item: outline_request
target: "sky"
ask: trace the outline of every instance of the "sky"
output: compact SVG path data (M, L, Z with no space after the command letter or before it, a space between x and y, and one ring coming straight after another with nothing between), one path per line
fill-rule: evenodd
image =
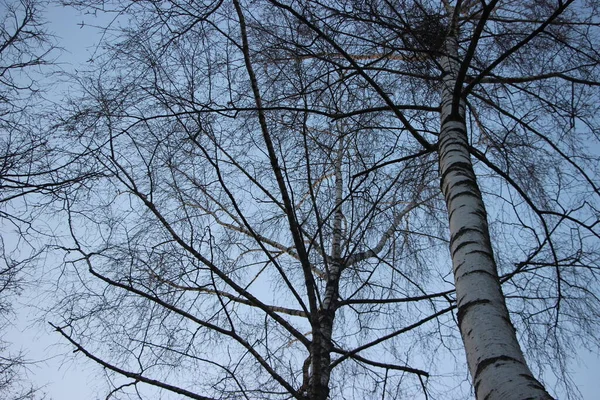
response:
M40 360L30 366L28 377L54 400L83 400L104 399L107 392L101 369L80 354L73 354L71 347L67 346L48 324L40 320L40 316L36 309L25 305L39 302L39 288L29 285L17 303L18 314L13 326L4 338L13 343L14 349L22 349L30 360ZM67 71L82 69L93 56L100 38L94 29L88 25L98 24L92 16L81 14L74 10L55 7L47 10L46 17L49 31L55 35L59 44L63 49L57 61L61 68ZM600 380L597 375L600 370L600 357L582 350L578 355L579 360L571 364L574 380L586 400L593 400L598 398L600 391ZM49 260L48 265L55 265L60 260Z
M72 348L64 343L44 318L35 305L43 305L41 282L34 275L25 278L34 283L26 285L22 294L17 300L15 306L17 313L13 327L4 333L4 339L13 344L13 351L22 351L27 359L33 361L28 367L27 378L52 400L82 400L105 399L107 392L101 369L79 354L73 354ZM83 70L93 55L100 36L90 27L82 27L82 22L95 20L92 16L81 15L78 11L57 6L47 9L44 17L47 22L47 30L53 34L62 51L54 53L57 65L64 71L73 72L78 68ZM53 274L52 267L61 261L51 259L44 262L48 270L27 271L31 274ZM3 224L0 229L4 233L8 233L7 247L11 247L10 238L11 228ZM60 99L49 92L48 96Z

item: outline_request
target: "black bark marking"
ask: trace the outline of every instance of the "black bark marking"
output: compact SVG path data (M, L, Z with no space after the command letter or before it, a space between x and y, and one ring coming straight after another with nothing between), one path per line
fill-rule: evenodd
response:
M462 262L458 264L454 269L454 275L457 276L458 276L458 272L466 263L464 262Z
M534 377L532 375L526 374L521 374L519 375L528 380L531 382L528 384L528 386L543 390L545 391L545 389L541 383Z
M459 198L463 196L473 197L471 198L479 199L479 195L471 190L467 190L469 191L462 191L457 193L453 193L447 201L450 202L448 203L453 202Z
M481 235L483 233L482 232L479 228L475 227L461 227L455 234L451 236L450 241L450 248L452 248L455 242L462 236L466 234L471 232L475 232Z
M487 368L492 365L504 362L509 363L507 362L512 362L522 364L522 361L509 356L501 355L502 356L493 357L483 360L478 364L476 371L473 378L477 381L480 374Z
M455 212L458 212L460 209L465 207L466 205L463 204L463 205L458 206L453 208L449 213L449 221L451 221Z
M468 177L469 179L464 179L458 182L454 182L454 186L467 187L469 190L463 190L457 193L455 189L450 196L450 202L454 201L461 196L468 196L475 197L478 201L481 197L481 193L479 192L479 188L475 182L475 179L471 179Z
M473 307L478 305L487 304L491 303L491 301L486 299L481 299L479 300L475 300L467 303L459 307L457 314L457 316L459 328L461 327L463 319L467 312Z
M451 173L457 171L466 171L470 172L470 176L472 176L472 170L470 162L453 162L442 174L441 181L444 182L446 181L446 177Z
M472 244L477 245L481 242L478 241L470 240L468 241L464 241L457 245L452 252L452 256L453 256L462 248ZM467 254L469 254L468 252Z
M464 119L460 114L459 112L452 112L443 119L441 123L442 126L449 122L460 122L464 124L465 123Z
M464 154L464 150L461 148L464 147L459 144L456 145L462 147L460 148L455 148L444 150L444 157L446 157L448 156L452 153L458 153L461 155L462 155ZM447 146L451 145L453 143L449 143L444 145L444 149Z
M453 146L459 147L458 148L453 151L460 151L463 153L469 154L467 148L469 143L463 138L464 133L462 129L452 128L443 128L442 131L443 136L438 140L438 151L441 157L445 157L449 151L446 147ZM452 132L455 132L459 135L453 135Z
M439 152L439 156L440 160L444 160L448 158L452 153L459 153L460 158L468 159L470 163L470 158L469 153L467 153L465 149L467 147L465 143L461 143L457 141L446 141L439 144L440 147ZM444 167L441 164L440 167Z
M471 177L466 176L463 173L463 177L468 178L461 181L453 183L453 190L447 190L445 194L445 199L448 205L453 202L461 196L468 196L473 197L477 200L479 200L480 193L478 188ZM445 181L444 185L449 185L449 183ZM463 190L458 190L463 187ZM467 187L466 191L464 188Z
M492 254L488 251L486 250L476 249L478 250L473 250L466 253L466 255L476 254L480 254L485 256L491 260L492 261L494 261ZM477 243L479 243L478 241Z
M470 210L471 206L470 205L462 204L460 205L452 208L452 209L449 213L449 217L450 221L452 219L455 212L457 212L463 208L468 207ZM467 214L481 216L483 219L483 215L487 215L484 209L483 209L475 211L467 212ZM485 220L481 221L484 225L482 225L487 227L487 218L486 216Z
M475 215L487 221L487 213L484 208L480 208L471 212L471 214Z

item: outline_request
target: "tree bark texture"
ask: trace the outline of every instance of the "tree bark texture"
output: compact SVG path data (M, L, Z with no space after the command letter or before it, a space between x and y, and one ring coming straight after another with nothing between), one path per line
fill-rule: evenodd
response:
M312 369L309 385L310 389L309 396L310 400L324 400L329 399L331 370L331 352L333 348L332 337L334 320L338 305L339 287L339 280L344 267L342 263L342 226L343 214L342 210L343 194L342 164L344 153L344 145L343 136L339 137L338 148L334 166L335 186L335 208L333 214L331 256L326 265L327 282L321 308L318 314L318 326L313 330Z
M552 399L543 386L534 377L526 363L508 312L500 284L491 244L486 211L471 161L465 118L465 103L454 90L459 67L457 39L451 35L446 39L446 55L441 59L445 74L443 79L441 113L441 129L438 143L439 163L441 178L441 189L444 195L449 216L450 246L457 297L458 321L477 400L499 400Z

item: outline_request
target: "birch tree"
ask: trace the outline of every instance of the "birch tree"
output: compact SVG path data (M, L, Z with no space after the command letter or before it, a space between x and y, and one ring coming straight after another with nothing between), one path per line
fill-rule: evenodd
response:
M570 352L579 344L597 349L598 337L598 105L597 1L518 2L338 1L290 3L272 0L245 2L88 2L72 5L115 14L93 72L72 77L81 83L81 96L66 104L57 127L85 156L80 159L104 177L62 197L71 236L60 284L63 292L53 326L75 350L103 366L115 396L133 394L144 398L143 385L191 398L432 398L465 397L463 392L448 394L438 376L442 359L455 357L460 369L463 347L476 399L549 399L555 389L542 385L544 366L552 365L561 386L571 389L565 367Z
M462 95L461 72L462 68L458 42L459 31L458 20L453 13L462 13L446 4L449 14L455 22L449 28L444 44L444 53L441 58L442 76L440 126L437 151L439 156L441 187L448 208L451 253L457 297L457 318L477 399L551 399L544 388L533 376L527 365L516 337L516 332L511 322L500 284L489 231L485 206L471 161L465 115L465 102ZM481 11L481 20L485 21L485 15L494 10L495 4L490 2ZM473 37L470 42L475 45L479 38Z

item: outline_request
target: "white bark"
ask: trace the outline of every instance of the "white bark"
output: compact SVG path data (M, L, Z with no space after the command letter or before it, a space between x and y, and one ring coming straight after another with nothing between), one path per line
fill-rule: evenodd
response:
M329 387L331 372L331 352L333 347L332 338L334 320L338 305L339 281L343 269L342 260L342 227L343 213L342 209L343 197L343 186L342 165L344 153L344 139L340 135L334 168L335 184L335 209L333 213L331 257L324 257L329 260L326 266L326 277L327 281L321 307L318 313L318 326L313 327L313 342L311 352L311 367L308 397L312 400L325 400L329 398Z
M451 36L447 39L446 56L441 60L445 72L442 99L441 128L438 146L442 191L445 197L449 216L450 234L450 246L457 297L459 327L465 347L468 365L472 377L476 398L480 400L499 400L552 399L543 387L533 376L527 365L516 337L515 330L511 322L499 281L491 244L485 208L470 158L464 114L464 102L455 98L454 89L459 64L457 40ZM453 110L453 104L456 100L461 103Z

